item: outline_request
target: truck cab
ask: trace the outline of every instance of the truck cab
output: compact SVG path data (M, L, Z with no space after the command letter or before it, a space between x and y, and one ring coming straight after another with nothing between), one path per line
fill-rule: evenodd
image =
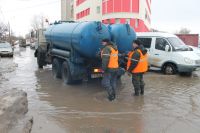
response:
M39 68L43 68L44 65L45 67L45 65L50 63L51 62L47 61L47 55L46 57L47 47L48 46L47 43L44 33L46 30L47 29L38 29L36 32L36 39L35 52L34 54L37 59L38 66Z

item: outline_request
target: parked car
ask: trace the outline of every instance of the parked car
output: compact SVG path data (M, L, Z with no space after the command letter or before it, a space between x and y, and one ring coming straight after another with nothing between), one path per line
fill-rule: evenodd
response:
M36 45L37 45L35 41L34 43L31 43L30 46L31 49L35 49Z
M7 42L0 42L0 56L6 56L13 57L13 47L11 46L12 45Z
M167 33L153 32L148 32L144 33L138 33L137 36L140 41L144 43L144 47L148 49L149 57L148 59L149 61L150 66L161 68L162 71L166 74L175 74L176 72L183 73L191 74L194 71L199 69L200 67L200 58L197 54L175 35Z
M30 46L31 44L31 42L28 38L26 41L26 46Z
M19 40L18 40L14 42L14 46L15 45L19 44Z
M20 39L19 42L19 46L22 47L26 47L26 40L24 39Z

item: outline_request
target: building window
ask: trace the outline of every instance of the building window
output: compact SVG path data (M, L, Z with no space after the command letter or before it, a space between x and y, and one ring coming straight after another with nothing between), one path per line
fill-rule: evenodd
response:
M139 5L140 1L138 0L132 0L131 7L131 11L134 12L139 13L139 8L140 6Z
M96 11L97 14L100 14L100 6L97 6Z
M107 18L107 23L110 24L111 23L109 18L108 20Z
M118 18L116 18L115 22L116 24L120 24L120 19Z
M78 6L87 0L77 0L76 2L76 6ZM72 1L73 1L74 0L72 0Z
M79 19L89 15L90 13L90 8L88 8L78 13L77 14L76 16L78 20Z
M72 4L71 9L71 17L73 20L74 9Z
M147 10L145 10L145 18L150 24L151 22L150 18L147 11Z
M110 20L110 24L114 24L115 23L115 19L111 18Z
M145 9L145 19L147 20L148 19L147 12Z
M138 28L139 22L139 20L137 18L135 21L135 28Z
M113 0L108 0L106 3L107 12L105 13L112 13L113 11Z

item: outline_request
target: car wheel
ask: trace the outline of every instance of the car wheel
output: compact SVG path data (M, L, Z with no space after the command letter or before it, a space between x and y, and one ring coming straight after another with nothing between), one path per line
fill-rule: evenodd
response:
M38 49L37 52L34 53L38 55L36 56L37 58L37 63L39 68L43 68L44 65L46 65L45 58L46 57L45 52L40 49Z
M37 63L39 68L43 68L43 63L42 56L42 52L41 54L38 50L37 55Z
M52 68L52 73L54 78L61 78L62 77L61 74L61 61L59 59L55 58L53 59Z
M163 70L164 74L169 75L173 75L177 73L177 70L176 65L170 63L165 65L164 66L162 72Z

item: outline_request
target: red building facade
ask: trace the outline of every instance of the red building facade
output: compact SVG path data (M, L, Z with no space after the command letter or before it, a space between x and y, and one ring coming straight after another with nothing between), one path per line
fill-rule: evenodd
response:
M128 23L134 28L136 32L146 32L150 30L150 26L151 20L150 18L151 14L151 7L150 9L151 0L103 0L102 3L102 22L107 24L120 23Z
M151 0L75 0L74 3L74 16L75 20L80 21L101 21L106 24L123 23L123 24L127 23L131 25L134 28L136 32L146 32L150 31L151 21Z

